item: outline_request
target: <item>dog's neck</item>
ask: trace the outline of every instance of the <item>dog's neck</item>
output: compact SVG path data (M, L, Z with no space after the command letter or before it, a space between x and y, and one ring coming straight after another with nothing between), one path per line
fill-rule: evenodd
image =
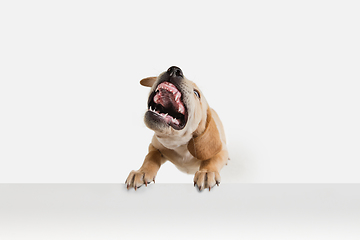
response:
M165 147L169 149L175 149L183 145L187 145L191 138L192 138L192 134L185 134L180 136L168 135L163 134L155 133L155 136L160 143Z

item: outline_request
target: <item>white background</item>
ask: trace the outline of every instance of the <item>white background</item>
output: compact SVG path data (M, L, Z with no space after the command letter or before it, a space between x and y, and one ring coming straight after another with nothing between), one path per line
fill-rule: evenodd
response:
M123 182L131 170L140 168L153 133L142 122L149 90L139 85L140 78L157 75L172 65L181 67L186 77L195 82L201 88L210 104L218 113L223 121L228 139L231 161L221 172L223 182L283 183L345 183L360 182L360 83L360 4L356 1L150 1L0 1L0 182L27 182L52 183ZM180 172L167 162L157 175L157 182L192 182L192 176Z

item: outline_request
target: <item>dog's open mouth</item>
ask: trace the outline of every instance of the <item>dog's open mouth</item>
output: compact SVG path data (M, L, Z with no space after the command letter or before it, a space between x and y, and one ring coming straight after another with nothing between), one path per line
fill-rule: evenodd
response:
M183 129L186 124L187 118L187 113L186 108L182 100L182 95L176 86L171 83L167 82L163 82L158 85L155 91L150 95L148 107L149 107L149 111L153 113L155 117L159 118L166 123L177 130Z

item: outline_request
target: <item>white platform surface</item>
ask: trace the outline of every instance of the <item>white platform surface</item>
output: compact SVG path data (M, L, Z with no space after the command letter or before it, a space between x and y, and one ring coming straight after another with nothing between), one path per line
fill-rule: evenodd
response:
M0 184L0 240L28 239L170 239L360 239L360 184L222 184L211 191L198 192L191 184L151 184L147 188L143 187L135 191L126 189L124 184Z

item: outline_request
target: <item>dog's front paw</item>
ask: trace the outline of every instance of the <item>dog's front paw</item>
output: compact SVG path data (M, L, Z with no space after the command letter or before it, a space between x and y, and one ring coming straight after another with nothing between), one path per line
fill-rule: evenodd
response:
M221 178L220 179L220 174L216 171L200 170L196 172L194 178L194 186L196 186L197 185L199 190L201 191L203 189L209 188L209 192L211 189L211 188L215 186L215 183L218 187L219 186Z
M139 171L132 170L134 171L131 171L125 183L127 185L127 189L132 188L133 188L136 190L145 184L147 186L152 180L155 184L155 175L138 170Z

